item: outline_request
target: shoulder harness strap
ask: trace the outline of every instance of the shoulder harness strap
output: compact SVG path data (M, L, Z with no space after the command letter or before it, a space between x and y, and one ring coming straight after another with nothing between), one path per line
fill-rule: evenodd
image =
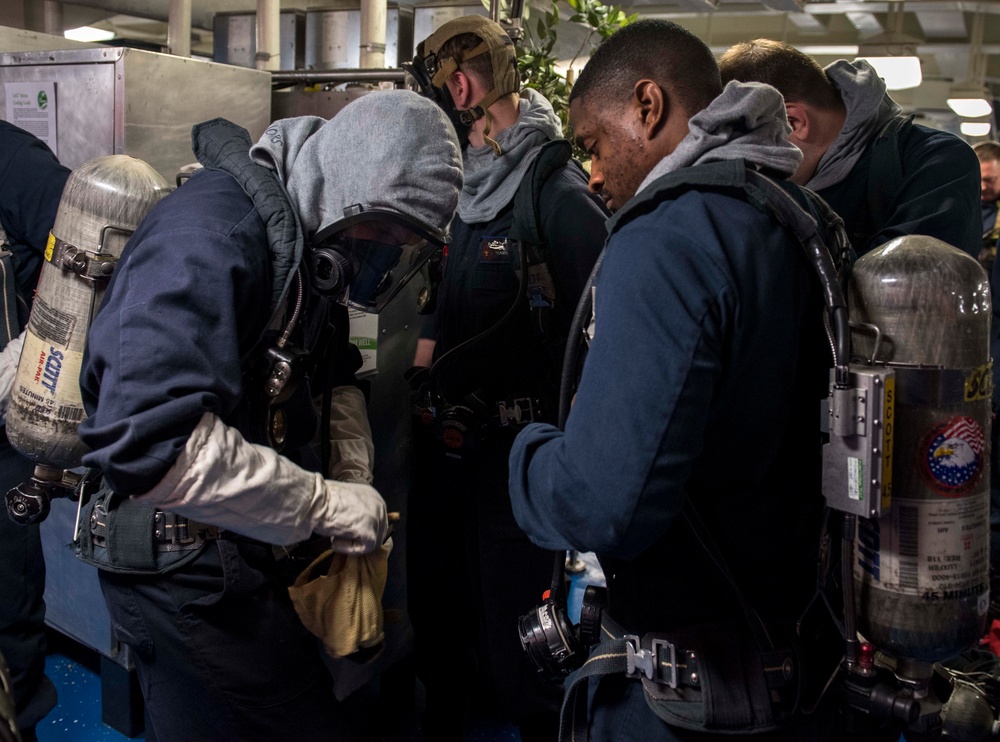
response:
M676 198L689 190L712 191L742 196L748 203L769 214L792 232L803 247L810 262L819 274L828 307L839 307L843 299L838 297L838 269L846 266L835 262L826 241L834 240L838 262L849 247L842 221L820 197L807 190L794 187L807 205L819 218L819 222L790 195L791 185L783 186L746 165L743 159L715 162L692 168L685 168L667 174L656 180L613 216L609 223L610 235L639 215L647 213L664 201Z
M900 136L905 127L912 126L913 115L908 116L898 115L891 118L879 132L874 142L867 186L868 198L871 207L874 224L884 224L887 220L895 197L902 185L903 177L902 159L900 152Z
M552 323L548 313L561 298L556 296L555 285L549 265L549 245L543 230L540 205L542 192L547 181L553 174L571 160L572 149L570 143L563 138L545 143L537 156L523 176L513 199L513 223L508 234L511 239L517 241L523 253L520 258L521 271L527 273L523 280L532 317L531 326L539 337L545 340L546 348L553 359L553 367L557 367L561 361L564 339L552 338Z
M19 335L21 329L18 314L18 299L16 291L16 277L13 252L9 251L4 243L4 235L0 229L0 300L2 304L0 308L0 350Z
M545 240L540 223L540 199L544 184L554 172L570 161L572 152L570 143L565 138L548 142L542 146L541 151L523 176L513 199L513 224L509 233L510 237L530 246L535 246L539 253L544 253ZM545 257L541 254L528 257Z
M273 272L271 304L273 312L277 312L290 287L304 252L304 241L297 215L282 184L273 171L251 160L248 154L252 144L248 131L222 117L195 125L192 130L192 147L197 160L207 168L220 170L233 176L251 199L265 225L269 242Z

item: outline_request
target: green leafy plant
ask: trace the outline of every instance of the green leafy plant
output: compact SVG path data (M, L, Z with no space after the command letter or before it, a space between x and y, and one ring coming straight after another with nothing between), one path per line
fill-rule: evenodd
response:
M526 33L516 48L522 85L537 90L548 99L562 122L565 133L569 134L569 121L568 98L572 83L557 67L557 59L553 54L560 22L560 0L551 0L551 7L535 22L525 14L523 18ZM583 26L587 32L567 68L572 70L578 58L589 55L600 41L637 18L638 14L627 15L617 6L605 5L598 0L566 0L561 4L568 5L572 12L564 22Z

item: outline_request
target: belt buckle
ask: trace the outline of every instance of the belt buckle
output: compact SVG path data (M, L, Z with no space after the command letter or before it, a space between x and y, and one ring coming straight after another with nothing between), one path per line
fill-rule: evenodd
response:
M673 689L676 689L678 685L678 678L677 655L676 646L668 641L659 639L653 639L651 643L651 650L655 667L653 668L662 672L663 663L660 660L660 651L666 649L668 654L668 661L669 669L666 673L666 679L656 681L661 682Z

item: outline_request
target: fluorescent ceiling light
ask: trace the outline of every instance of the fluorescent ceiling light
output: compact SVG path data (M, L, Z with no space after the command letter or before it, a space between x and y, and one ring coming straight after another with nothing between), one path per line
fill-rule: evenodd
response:
M824 56L853 57L857 56L860 48L856 45L831 45L803 44L801 45L795 45L797 49L805 54L812 56Z
M953 86L946 102L953 111L960 116L968 118L978 118L989 115L992 111L992 107L988 101L985 89L980 85L971 85L967 83Z
M880 56L868 53L869 49L861 46L859 59L868 61L884 81L888 90L902 90L917 87L922 83L922 73L919 59L916 55L896 56Z
M988 136L991 130L991 126L989 122L962 122L960 126L961 133L968 136L976 136L974 137Z
M902 3L889 3L889 17L887 23L889 31L863 40L859 47L858 57L869 62L886 84L887 90L902 90L917 87L922 81L922 74L917 49L922 40L902 33Z
M948 105L954 112L960 116L968 118L977 118L989 115L993 111L991 106L985 99L981 98L948 98L946 101Z
M64 31L64 37L71 40L86 42L95 42L108 41L115 38L115 32L103 30L88 26L71 29Z

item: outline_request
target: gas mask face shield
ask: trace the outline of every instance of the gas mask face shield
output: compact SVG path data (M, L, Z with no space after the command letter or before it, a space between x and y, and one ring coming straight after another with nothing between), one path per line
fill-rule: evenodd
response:
M310 248L311 277L314 287L322 293L333 296L339 301L367 312L378 313L396 296L429 258L445 245L445 237L419 222L396 212L379 209L361 210L318 232Z
M423 44L420 44L412 62L403 62L402 67L412 80L411 88L434 102L445 112L456 131L462 150L468 145L470 131L475 119L468 112L457 110L448 88L443 83L438 87L432 82L439 68L436 54L423 54Z

